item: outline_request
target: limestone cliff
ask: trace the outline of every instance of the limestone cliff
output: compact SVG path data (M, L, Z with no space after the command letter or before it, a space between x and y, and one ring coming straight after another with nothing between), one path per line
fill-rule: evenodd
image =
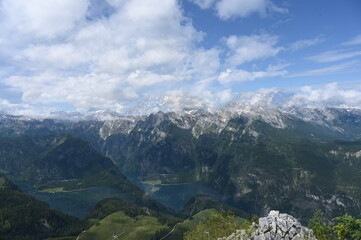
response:
M313 236L313 231L301 225L299 221L290 215L283 213L280 214L279 211L270 211L267 217L260 218L258 224L254 223L249 230L239 230L227 237L218 239L219 240L318 240Z

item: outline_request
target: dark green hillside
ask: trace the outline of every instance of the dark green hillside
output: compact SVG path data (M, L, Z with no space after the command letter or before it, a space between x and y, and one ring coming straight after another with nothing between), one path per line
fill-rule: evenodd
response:
M61 213L55 210L49 208L47 204L21 192L10 182L4 176L0 175L0 239L7 240L32 240L43 239L50 236L56 236L68 234L71 226L80 223L78 219Z
M49 136L35 137L23 136L15 138L4 138L0 139L0 148L2 151L0 155L1 169L6 174L19 180L23 180L40 183L59 180L79 179L91 175L97 174L102 171L106 170L125 179L115 168L111 160L102 156L93 149L88 142L66 135L57 135L53 136Z
M53 136L40 136L36 137L22 136L14 138L6 138L0 139L0 171L19 184L32 194L34 194L34 187L36 196L41 195L45 201L52 202L54 207L62 209L67 208L67 213L72 214L76 214L74 211L78 212L79 207L84 208L84 212L98 201L110 195L104 194L110 191L128 201L142 206L146 206L152 209L170 211L164 207L152 200L141 190L129 182L126 178L117 168L110 159L99 154L88 142L66 135L57 135ZM66 197L68 203L73 197L78 203L82 197L80 193L90 191L94 189L94 198L84 200L83 206L78 205L70 206L65 206L65 202L60 199ZM59 198L55 203L51 200ZM43 194L47 194L45 199Z

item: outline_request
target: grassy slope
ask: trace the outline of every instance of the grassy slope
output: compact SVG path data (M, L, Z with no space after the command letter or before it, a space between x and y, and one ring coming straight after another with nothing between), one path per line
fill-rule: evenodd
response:
M112 213L100 221L94 218L88 219L88 224L91 222L92 226L83 232L80 236L79 240L108 240L117 239L112 236L117 236L119 240L123 239L126 240L137 240L158 239L166 235L176 226L174 230L167 238L167 240L183 240L183 234L188 231L194 230L199 222L210 217L210 216L218 211L214 209L206 209L196 214L189 219L182 221L180 219L178 224L175 222L170 225L165 225L160 222L160 220L153 216L148 216L140 215L133 217L129 216L131 212L126 212L120 211ZM75 240L77 236L66 238L52 238L47 240ZM241 222L242 218L236 218ZM101 211L105 211L103 206ZM157 233L161 234L156 235Z
M114 236L117 236L119 240L123 239L126 240L137 240L141 239L145 240L153 238L152 237L157 231L170 228L167 226L165 226L158 222L155 217L143 216L139 216L132 218L128 216L123 212L119 211L111 214L87 230L80 236L79 240L110 240L114 239Z
M185 232L194 230L198 224L198 223L207 219L213 214L219 212L219 210L211 208L212 209L207 209L199 212L190 218L185 220L177 225L173 233L167 237L167 240L181 240L183 239L183 235ZM235 219L237 223L241 224L241 225L246 221L248 221L245 219L240 217L236 217Z
M214 209L206 209L208 210L204 210L194 215L192 218L185 220L176 226L175 230L174 231L167 239L168 240L179 240L183 239L183 234L188 231L194 230L199 222L209 217L214 213L217 211Z
M192 216L188 219L184 220L162 213L153 211L145 208L141 208L132 204L127 203L119 199L113 198L111 199L106 199L97 204L97 205L89 215L87 219L83 221L85 232L81 234L80 239L86 240L101 239L114 239L113 236L117 236L120 239L160 239L169 233L174 227L174 231L166 238L169 240L182 240L185 232L193 230L199 222L211 216L211 215L220 210L212 209L203 210ZM54 238L50 240L68 240L68 239ZM69 238L69 240L75 240L77 236L74 236ZM236 219L240 222L245 220L238 217Z

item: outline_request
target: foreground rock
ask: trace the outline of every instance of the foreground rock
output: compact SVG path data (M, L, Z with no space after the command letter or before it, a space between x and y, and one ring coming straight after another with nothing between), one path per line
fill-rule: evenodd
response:
M253 223L252 227L246 231L247 230L239 230L228 237L222 238L218 240L318 240L313 236L313 231L301 225L299 221L290 215L282 213L280 215L279 211L271 211L267 217L260 218L258 224Z

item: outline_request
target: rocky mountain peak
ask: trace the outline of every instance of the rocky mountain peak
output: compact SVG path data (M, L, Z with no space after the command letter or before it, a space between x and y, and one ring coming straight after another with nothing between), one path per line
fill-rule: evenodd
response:
M313 234L313 231L301 225L299 221L291 215L272 210L267 217L260 218L258 224L253 224L250 230L251 234L247 234L248 231L240 230L227 237L218 239L219 240L283 240L317 240Z

